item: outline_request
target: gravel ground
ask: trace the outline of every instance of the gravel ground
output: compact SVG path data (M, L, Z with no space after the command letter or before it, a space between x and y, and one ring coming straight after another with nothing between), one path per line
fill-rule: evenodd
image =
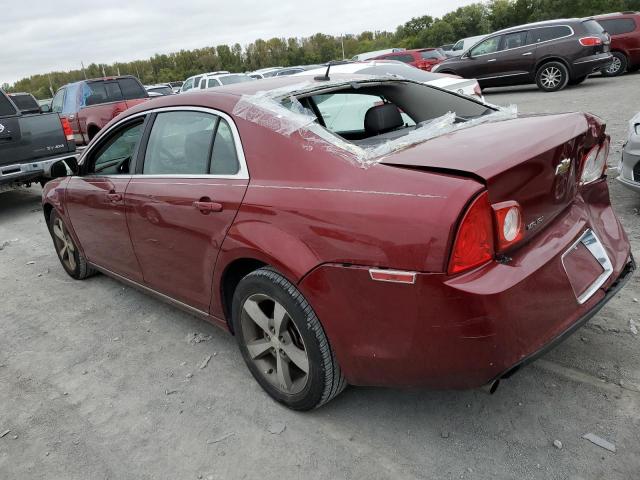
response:
M0 479L297 479L397 478L538 479L632 479L640 476L640 336L631 332L630 320L640 321L640 274L588 324L550 354L503 383L493 397L481 392L403 391L375 388L350 388L324 408L308 413L294 413L270 401L247 372L231 335L101 275L80 283L67 277L55 256L40 210L39 188L0 194L0 282L3 296L0 318L0 435L9 430L0 440ZM614 142L609 163L616 164L629 118L640 108L638 92L640 73L615 79L591 78L582 85L554 94L544 94L531 87L494 90L486 96L493 104L517 104L521 111L555 112L584 109L603 117ZM614 205L631 239L636 258L640 258L640 197L610 181ZM614 454L581 438L590 431L616 445ZM198 367L209 354L212 358L204 370Z

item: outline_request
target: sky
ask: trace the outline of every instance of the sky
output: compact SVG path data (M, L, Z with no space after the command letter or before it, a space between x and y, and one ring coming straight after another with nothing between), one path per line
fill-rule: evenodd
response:
M0 0L0 29L4 46L0 50L0 84L10 83L33 74L57 70L62 71L80 68L80 64L121 62L148 58L154 54L239 42L243 46L259 38L308 36L318 32L335 35L365 31L386 30L391 31L411 18L424 15L440 16L463 5L470 4L474 0L405 0L398 2L371 0L289 0L272 2L249 0L109 0L86 2L74 0Z

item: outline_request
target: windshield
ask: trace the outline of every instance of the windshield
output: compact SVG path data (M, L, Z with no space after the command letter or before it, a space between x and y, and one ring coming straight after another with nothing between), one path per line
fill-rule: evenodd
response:
M230 75L222 77L219 77L220 82L224 85L254 81L255 79L247 75L240 74L238 75Z
M428 50L426 51L421 51L420 54L423 59L427 60L434 59L439 60L444 59L447 57L438 50Z

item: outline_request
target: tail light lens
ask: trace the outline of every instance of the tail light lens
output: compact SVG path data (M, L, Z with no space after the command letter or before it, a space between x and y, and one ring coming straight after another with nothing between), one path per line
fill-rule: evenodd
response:
M491 260L495 253L492 215L487 190L476 197L467 210L460 224L455 240L448 270L449 274L459 273L483 264Z
M496 221L496 236L498 244L497 251L502 251L521 240L523 237L524 232L521 208L519 204L514 201L510 201L492 205Z
M594 146L586 155L583 160L582 171L580 182L581 185L589 184L599 179L603 176L609 151L609 140L607 139L600 145Z
M480 83L476 83L474 87L474 92L478 97L482 97L482 90L479 84Z
M73 141L75 137L74 136L73 131L69 122L65 117L60 117L60 120L62 125L63 131L67 141Z
M579 43L583 46L595 46L602 45L602 39L599 37L591 36L589 37L584 37L579 39Z

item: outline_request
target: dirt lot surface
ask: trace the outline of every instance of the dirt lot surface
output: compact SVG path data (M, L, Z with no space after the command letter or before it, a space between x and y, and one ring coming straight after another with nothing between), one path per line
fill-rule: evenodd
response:
M69 278L58 263L40 209L39 188L0 194L0 279L2 302L0 313L0 436L0 470L0 479L279 479L436 479L640 479L640 334L633 333L630 321L640 322L640 273L592 321L547 356L504 382L493 397L479 391L403 391L373 388L350 388L329 405L309 413L294 413L274 403L262 392L244 365L231 335L101 275L80 283ZM606 120L613 142L610 165L617 163L628 119L640 108L640 73L615 79L591 78L582 85L549 95L529 87L492 91L487 100L502 105L516 103L523 112L591 111ZM636 258L640 258L640 197L610 181L614 205L630 237ZM616 445L615 454L582 438L590 432ZM212 358L205 369L198 368L208 355Z

